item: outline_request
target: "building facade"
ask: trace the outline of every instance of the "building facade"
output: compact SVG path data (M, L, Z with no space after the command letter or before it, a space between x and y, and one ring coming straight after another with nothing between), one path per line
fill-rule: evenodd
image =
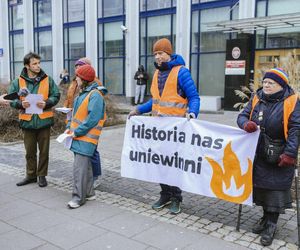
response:
M129 98L134 96L135 83L133 79L134 74L139 64L143 64L152 77L154 69L152 50L153 42L162 37L167 37L173 42L175 53L182 54L190 70L203 101L207 97L218 97L223 98L226 86L225 79L225 69L226 45L227 41L239 38L242 33L249 33L253 38L252 50L253 64L250 69L252 73L263 64L271 66L278 57L285 55L294 48L300 55L300 27L296 24L285 27L269 29L266 25L263 29L251 28L247 31L239 30L209 29L207 24L214 23L219 24L232 22L236 27L240 27L238 21L246 18L250 20L278 15L300 14L300 0L154 0L0 0L0 29L0 78L2 82L8 82L18 76L23 66L22 60L24 55L30 51L34 51L40 54L42 58L42 68L58 82L60 73L65 67L72 75L74 71L74 63L78 58L86 56L91 59L93 66L97 69L99 77L112 94L125 96Z

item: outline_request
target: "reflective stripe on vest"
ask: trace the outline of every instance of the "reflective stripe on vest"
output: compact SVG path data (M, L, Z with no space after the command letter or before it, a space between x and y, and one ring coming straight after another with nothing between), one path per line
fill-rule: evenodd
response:
M152 101L152 116L171 116L184 117L187 109L187 103L188 103L187 99L182 97L177 93L178 75L181 66L177 66L173 67L166 81L166 82L162 93L160 97L158 86L158 70L155 71L153 78L151 87Z
M289 118L291 114L294 110L298 100L298 96L297 94L293 94L284 100L283 115L284 134L286 140L287 140L288 134L288 124ZM253 111L255 106L256 106L259 101L259 99L257 95L254 95L254 97L252 101L252 109L250 115L250 119L251 121Z
M94 89L87 95L79 107L74 117L74 113L73 116L71 123L70 129L73 133L77 127L82 124L87 117L88 115L88 109L89 99L92 93L96 91L98 93L102 96L103 96L101 92L96 89ZM98 143L99 138L106 119L106 114L104 111L104 118L100 120L96 126L90 130L88 132L86 135L73 138L73 140L78 140L88 142L97 145Z
M44 101L48 99L49 91L49 80L48 76L42 80L39 84L38 93L39 94L43 95L43 99ZM43 113L38 115L40 119L44 119L53 117L53 113L52 110L45 110L47 111L43 111ZM19 119L21 120L30 121L32 118L32 114L19 113ZM27 88L26 81L24 78L20 77L19 80L19 88ZM25 97L20 97L19 99L22 101L26 100L25 99Z

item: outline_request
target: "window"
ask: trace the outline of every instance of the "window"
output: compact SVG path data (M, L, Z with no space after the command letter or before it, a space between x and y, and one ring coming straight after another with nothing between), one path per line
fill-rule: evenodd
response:
M296 27L286 28L274 29L267 30L266 45L267 48L281 48L296 47L300 47L300 26ZM297 10L300 10L300 0L288 0L283 2L278 0L269 0L268 5L268 16L275 15L284 14L288 14L297 12Z
M214 2L201 0L199 4L198 1L191 0L193 5L192 11L191 30L191 53L190 57L191 61L191 72L193 79L197 85L200 95L217 96L224 96L224 84L225 76L224 67L226 47L226 40L232 38L232 35L221 32L212 32L207 30L207 26L204 24L211 22L219 22L231 20L238 18L238 7L232 8L237 1L228 1L228 6L224 6L224 2L220 1L216 1L215 3L211 3L212 8L207 8L208 5L202 3L209 2Z
M140 64L144 65L145 69L149 74L149 82L153 81L152 80L152 75L155 69L153 63L154 63L153 50L152 52L153 45L156 41L162 38L168 38L171 42L173 46L173 50L176 50L175 46L176 40L176 9L174 8L176 5L176 1L167 0L163 1L141 0L140 3L140 11L146 11L140 14ZM146 85L149 87L150 84ZM149 88L147 90L149 93ZM147 11L151 10L151 12Z
M124 8L123 0L103 0L103 17L114 16L123 15L125 11Z
M52 29L51 25L52 21L52 15L51 0L34 0L33 4L34 12L34 38L35 52L41 56L41 66L43 70L44 70L46 74L53 75L53 64L52 59L53 61L52 50Z
M140 1L141 5L141 11L143 11L147 10L147 11L151 10L155 10L159 9L168 8L172 7L172 0L142 0Z
M15 78L20 74L23 67L24 47L23 24L23 2L19 0L10 0L9 2L8 0L9 14L8 12L9 18L9 27L10 61L10 65L11 79Z
M63 5L64 27L63 31L64 33L64 68L67 69L71 76L74 74L74 64L79 58L84 57L86 53L85 50L85 8L85 0L64 0Z
M99 53L98 64L99 69L98 71L100 79L109 91L110 93L115 94L123 95L125 91L125 37L121 31L120 26L125 24L125 17L124 13L125 9L125 0L98 0L98 49Z

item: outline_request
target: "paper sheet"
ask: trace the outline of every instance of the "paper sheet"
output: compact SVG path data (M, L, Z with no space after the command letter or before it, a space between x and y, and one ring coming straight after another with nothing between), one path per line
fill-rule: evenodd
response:
M56 111L61 112L67 114L71 111L72 111L72 108L60 107L55 108Z
M64 144L65 148L69 149L71 148L72 140L72 136L70 134L62 133L64 134L60 134L56 139L59 143L63 143L64 141Z
M28 94L24 99L30 103L30 107L25 110L25 113L28 114L42 114L44 110L38 107L37 106L37 102L43 101L43 95L39 94Z

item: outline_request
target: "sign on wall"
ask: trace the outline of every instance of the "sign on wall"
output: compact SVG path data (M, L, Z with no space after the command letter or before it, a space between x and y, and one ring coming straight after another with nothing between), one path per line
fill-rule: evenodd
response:
M225 75L245 75L245 70L246 64L245 60L226 60L225 63Z

